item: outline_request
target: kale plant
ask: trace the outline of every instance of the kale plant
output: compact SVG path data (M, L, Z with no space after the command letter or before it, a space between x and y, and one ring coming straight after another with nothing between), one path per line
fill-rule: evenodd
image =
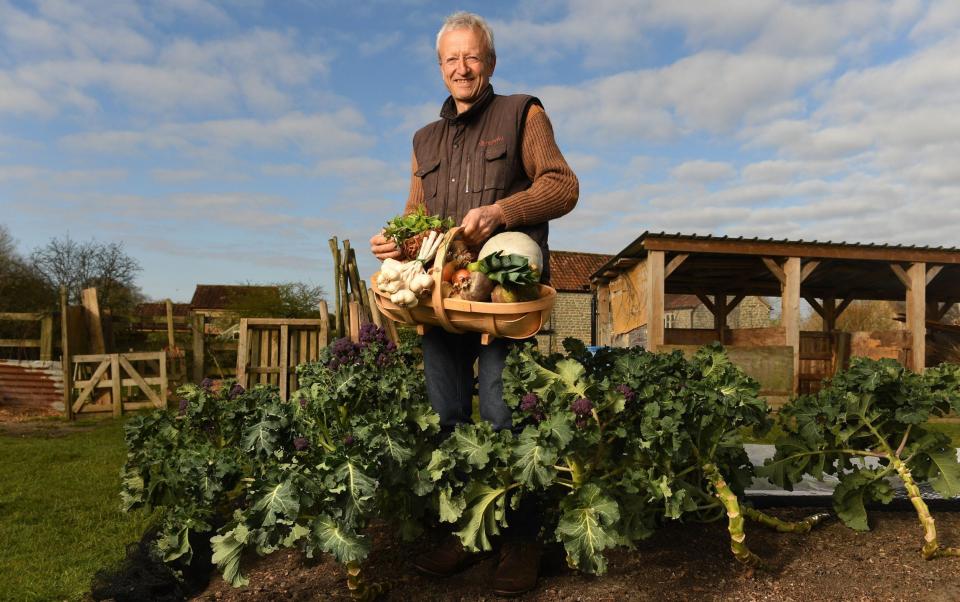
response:
M123 498L128 509L141 505L163 508L163 522L157 550L166 562L191 553L186 540L191 530L211 531L221 524L212 538L214 561L235 587L247 583L240 570L241 555L251 550L261 555L298 545L310 556L324 551L348 566L351 587L364 596L377 593L359 580L359 562L367 556L370 545L362 531L372 518L381 517L395 522L404 538L416 537L424 507L416 498L427 491L421 477L430 456L439 421L427 403L417 350L410 345L394 346L380 329L367 325L361 331L359 344L342 338L325 349L317 363L297 367L301 386L288 403L281 400L274 387L258 387L248 392L235 385L214 391L207 387L186 386L179 391L184 398L180 412L158 412L131 420L127 428L128 459L124 471Z
M828 474L840 479L833 493L833 508L846 525L856 530L868 530L866 504L872 502L889 503L895 495L887 476L896 475L901 479L924 530L923 557L929 559L937 556L960 555L960 549L939 546L934 521L917 485L926 483L946 498L960 496L960 466L955 449L946 435L927 428L928 419L960 411L960 366L946 364L919 374L909 371L892 359L874 360L854 357L848 370L837 373L825 387L815 394L798 397L782 408L778 420L784 434L777 442L775 455L760 471L773 482L788 490L806 474L819 479ZM877 465L867 465L866 458L874 458Z
M719 345L704 348L688 361L681 353L655 354L636 348L603 351L598 358L575 344L568 346L569 355L542 356L530 345L511 351L504 374L505 399L514 410L514 430L494 433L488 425L462 425L434 453L428 471L435 488L441 520L458 523L461 542L470 550L490 550L492 538L508 525L508 507L517 507L524 495L543 498L547 516L543 533L565 545L569 565L588 573L602 574L607 569L603 551L616 546L628 546L651 535L659 523L666 519L715 520L728 517L733 551L739 560L755 565L761 562L743 544L743 515L738 500L754 473L739 434L744 427L763 433L770 425L767 403L757 395L759 386L731 363ZM823 517L814 517L801 523L783 523L749 508L748 516L781 530L807 530Z

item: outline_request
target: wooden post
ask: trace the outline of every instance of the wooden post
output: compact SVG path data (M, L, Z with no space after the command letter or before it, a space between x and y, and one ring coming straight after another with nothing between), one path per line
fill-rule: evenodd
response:
M52 361L53 335L53 319L52 315L46 314L41 318L40 323L41 328L40 337L39 359L42 361Z
M165 353L159 353L159 368L160 390L160 399L162 403L160 407L165 409L167 406L167 400L168 398L167 394L168 384L167 365L166 361L167 357Z
M166 316L167 330L168 346L168 350L172 350L176 349L176 344L174 334L173 311L173 305L170 299L165 299Z
M647 350L655 351L664 344L664 289L665 255L664 251L648 251L647 260Z
M597 304L597 313L596 317L597 325L597 339L596 344L599 346L609 346L611 343L610 337L611 327L611 317L609 297L609 283L604 283L598 287L596 292Z
M60 286L61 337L61 345L62 349L61 362L64 389L63 398L65 418L72 421L75 417L72 410L72 356L70 351L69 336L69 313L68 299L66 287Z
M240 318L239 333L236 374L237 383L244 388L249 388L248 384L246 380L247 374L247 367L249 359L248 347L249 341L248 322L248 318Z
M200 383L204 377L204 315L195 312L192 316L193 354L192 379L194 383Z
M714 307L715 309L714 318L717 339L721 344L725 344L725 332L727 324L727 319L729 311L728 304L728 299L726 294L722 292L714 293Z
M799 257L791 257L786 259L783 266L784 282L782 289L782 325L784 329L786 345L793 347L793 391L797 393L799 380L800 342L800 333L799 329L800 307L801 261Z
M329 343L330 337L329 312L327 304L325 300L321 300L319 303L321 325L321 329L318 340L318 345L321 349Z
M97 296L96 288L88 288L81 291L81 302L84 309L85 316L91 349L87 350L91 353L96 354L102 354L106 353L101 318Z
M910 332L912 348L911 353L911 367L915 372L922 373L925 367L926 357L925 343L926 327L925 321L926 315L926 263L918 262L910 265L906 272L908 283L906 294L906 325Z
M335 321L333 327L333 339L342 336L343 326L341 319L342 315L341 308L341 291L340 287L341 279L341 265L338 241L335 236L328 240L332 254L334 270L334 281Z
M837 317L836 306L836 299L832 297L827 297L823 299L823 308L824 312L823 319L823 332L833 332L836 328L836 321Z
M359 303L351 301L348 305L349 317L349 323L350 339L355 343L359 343L360 325L360 307Z
M122 406L121 381L122 381L119 362L119 354L114 353L110 355L110 366L112 389L113 417L121 417L123 410Z
M384 327L384 318L375 300L375 294L372 288L364 288L370 311L370 316L372 321L377 327L382 328Z
M279 382L281 399L285 401L288 399L290 366L289 365L289 325L285 324L281 324L279 337L280 351L279 363L280 369Z

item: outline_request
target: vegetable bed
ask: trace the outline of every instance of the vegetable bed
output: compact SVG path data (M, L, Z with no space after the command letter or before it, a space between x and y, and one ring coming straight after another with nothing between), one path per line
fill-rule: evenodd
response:
M960 573L953 562L924 561L919 553L916 518L912 512L872 511L870 533L857 533L835 520L805 535L781 535L756 526L747 528L751 547L769 563L769 571L746 572L729 553L723 524L669 524L632 551L610 551L608 573L600 578L591 578L566 569L561 553L547 558L538 588L518 600L545 602L722 600L771 601L897 600L952 601L960 599ZM328 556L312 564L297 552L286 551L252 562L248 571L252 586L234 590L218 576L197 600L247 601L288 600L350 600L345 588L346 572ZM411 571L408 559L429 543L401 544L381 525L375 523L373 551L366 562L370 572L393 584L383 597L384 601L499 600L488 591L494 563L491 558L456 576L438 581L422 577ZM945 541L960 544L960 512L939 512L936 521ZM780 518L799 519L815 511L811 507L770 510Z

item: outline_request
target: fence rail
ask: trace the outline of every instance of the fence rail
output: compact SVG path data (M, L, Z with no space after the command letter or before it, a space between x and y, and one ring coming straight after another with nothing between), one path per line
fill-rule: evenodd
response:
M39 338L0 338L0 348L27 349L39 348L39 361L51 361L53 348L53 317L50 313L38 312L0 312L0 321L39 322L40 332Z

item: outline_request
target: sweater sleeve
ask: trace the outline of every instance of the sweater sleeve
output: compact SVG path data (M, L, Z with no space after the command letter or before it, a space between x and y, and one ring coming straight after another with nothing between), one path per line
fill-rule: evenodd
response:
M411 179L407 202L403 214L406 215L416 212L417 207L424 204L424 193L421 178L416 175L418 169L418 165L415 153L412 153L411 161L412 165L411 172Z
M532 183L529 188L496 202L503 211L507 228L540 223L563 216L573 209L579 197L579 182L557 146L551 124L543 108L535 103L528 108L521 143L522 162L525 171Z

